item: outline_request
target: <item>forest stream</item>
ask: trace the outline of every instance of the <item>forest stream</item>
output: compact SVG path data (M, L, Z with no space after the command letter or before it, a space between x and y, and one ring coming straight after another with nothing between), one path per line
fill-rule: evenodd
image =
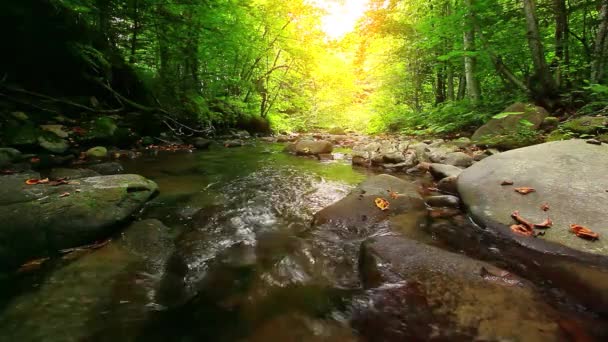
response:
M114 236L108 244L92 251L47 263L38 271L17 275L9 289L3 289L0 329L3 341L309 341L383 341L433 337L463 340L501 335L517 324L526 340L565 340L604 334L605 322L569 299L551 284L560 283L559 275L548 282L532 272L524 275L528 280L468 257L475 257L506 268L528 270L533 264L503 262L511 257L508 248L470 236L480 229L461 214L447 220L425 215L404 215L359 230L333 224L310 227L315 213L345 197L356 185L374 175L371 170L351 167L347 149L334 151L334 161L319 161L283 153L283 144L260 143L230 150L219 146L206 151L149 154L124 162L125 172L143 175L159 184L160 193L139 212L139 221ZM379 288L370 286L380 276L365 269L367 255L360 245L371 237L388 239L396 234L410 238L403 245L417 252L408 263L426 266L415 282L385 281ZM415 184L420 193L429 192L430 176L400 176L406 182ZM545 256L541 265L549 269L560 260ZM439 294L420 289L430 284ZM476 283L478 278L490 282L480 287ZM526 322L517 322L528 314L533 316ZM524 259L535 258L533 253L524 255Z

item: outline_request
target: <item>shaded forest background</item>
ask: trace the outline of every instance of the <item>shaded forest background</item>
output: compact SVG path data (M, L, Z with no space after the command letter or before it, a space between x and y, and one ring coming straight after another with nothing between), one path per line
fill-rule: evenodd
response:
M0 56L0 99L3 113L19 110L47 115L62 114L80 120L106 115L118 115L145 134L188 127L205 134L235 126L257 132L314 130L338 126L371 133L398 131L408 134L439 135L472 130L515 101L532 101L563 117L581 114L606 114L608 103L608 0L492 0L370 1L370 8L355 30L338 40L329 39L321 29L322 10L303 0L282 1L246 0L11 0L0 3L3 52Z

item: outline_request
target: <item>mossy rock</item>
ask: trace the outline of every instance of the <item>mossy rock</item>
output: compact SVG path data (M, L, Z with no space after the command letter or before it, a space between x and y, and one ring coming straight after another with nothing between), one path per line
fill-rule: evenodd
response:
M34 145L38 143L38 138L42 133L39 127L30 122L19 123L14 121L9 121L5 127L2 134L4 138L7 145L13 146L30 145Z
M86 152L87 157L97 159L101 159L107 157L108 152L106 148L101 146L97 146L89 149Z
M544 108L530 104L516 103L506 108L499 116L493 118L476 130L471 139L475 142L480 143L484 141L486 145L489 139L497 138L498 142L504 140L503 136L510 140L509 136L519 132L523 122L527 122L529 126L528 129L534 131L538 129L549 114ZM530 143L521 143L515 143L520 147Z
M560 122L558 118L557 117L549 116L544 119L541 125L541 128L545 131L550 131L554 130L558 127Z
M595 117L585 116L568 121L561 125L561 128L568 131L579 134L595 134L602 131L606 130L608 126L608 118L604 117Z
M600 142L607 143L608 145L608 134L602 134L597 137L597 140L602 141Z
M69 144L66 140L62 139L53 133L47 131L43 131L37 139L39 146L50 152L58 154L62 154L66 152L69 148Z
M560 141L564 140L568 140L573 138L572 136L564 132L559 130L555 130L550 133L546 138L546 142Z
M339 127L332 127L328 132L329 134L336 135L345 135L346 133L346 132L343 128Z
M112 118L107 116L103 116L96 119L92 124L87 135L87 138L92 139L108 139L113 137L118 127L115 122Z
M520 127L520 130L513 134L507 135L485 136L477 140L477 144L493 148L497 148L503 150L509 150L534 145L542 142L542 137L533 130L526 127Z

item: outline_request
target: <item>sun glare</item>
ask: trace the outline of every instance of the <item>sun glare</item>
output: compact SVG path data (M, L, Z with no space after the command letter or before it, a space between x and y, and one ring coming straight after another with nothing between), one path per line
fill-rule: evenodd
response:
M339 39L354 29L357 22L364 14L368 7L369 0L311 0L312 4L326 11L326 15L322 17L322 29L329 38L334 39Z

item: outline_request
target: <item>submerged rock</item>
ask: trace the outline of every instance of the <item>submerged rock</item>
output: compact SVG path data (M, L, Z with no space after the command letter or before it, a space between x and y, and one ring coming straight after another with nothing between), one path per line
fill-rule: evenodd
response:
M25 185L25 180L37 175L27 174L0 177L0 190L7 195L0 198L0 217L12 224L0 226L0 268L13 268L30 259L51 254L59 250L87 244L106 237L113 233L117 224L126 220L157 192L157 184L145 178L137 175L102 176L85 178L66 185L55 186L45 185Z
M369 289L366 296L355 302L353 325L364 337L378 341L436 340L529 340L558 341L567 337L558 324L559 316L555 310L544 302L538 292L527 282L505 271L483 262L396 236L382 236L368 239L362 245L360 263L362 282L365 288Z
M608 146L591 145L582 140L569 140L542 144L506 152L485 159L462 172L458 180L458 189L465 205L475 220L480 224L494 230L502 236L519 241L523 246L545 250L554 250L547 241L552 242L559 246L594 254L608 255L608 181L605 174L608 167ZM534 239L517 235L509 230L509 226L514 223L510 214L518 209L522 216L534 223L540 223L550 216L554 226L545 230L545 234L542 238ZM570 230L571 223L586 226L600 235L599 241L590 241L576 237ZM536 191L524 196L514 191L514 187L533 187ZM514 181L514 186L500 186L504 180ZM547 213L539 208L545 202L551 207Z
M34 341L53 340L70 341L135 340L138 336L147 316L162 308L158 300L159 283L167 259L173 248L169 228L159 221L154 219L136 222L130 226L119 236L100 249L89 252L66 265L51 272L48 278L44 278L35 289L15 298L2 314L0 320L3 338L14 341Z

